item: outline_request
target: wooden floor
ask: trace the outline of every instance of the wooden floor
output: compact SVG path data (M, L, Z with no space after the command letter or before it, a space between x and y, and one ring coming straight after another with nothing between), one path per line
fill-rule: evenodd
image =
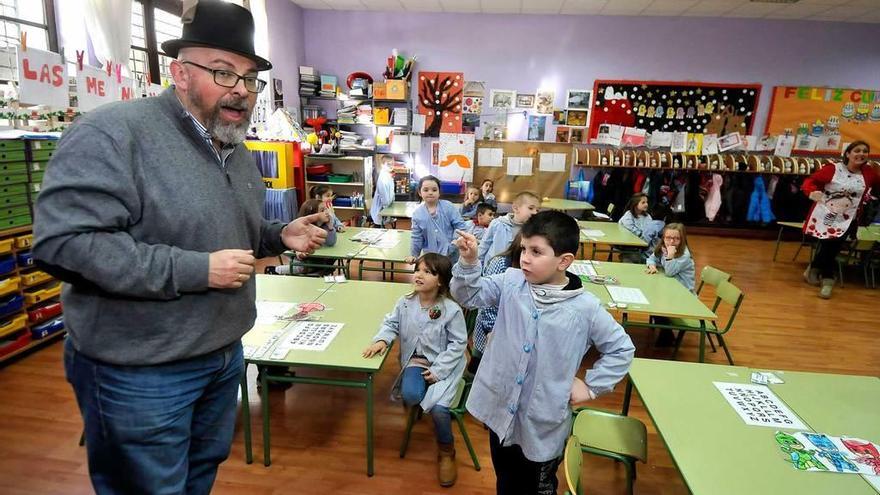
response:
M229 460L220 467L214 494L322 493L371 494L494 493L494 479L485 430L471 419L467 424L484 469L475 472L457 433L459 480L454 489L440 489L435 478L435 448L428 418L416 426L408 457L400 459L397 452L405 421L402 408L388 400L391 383L398 370L395 360L390 358L376 382L376 476L365 477L363 391L301 385L272 395L273 466L264 468L260 449L255 449L256 463L245 465L240 424ZM869 375L878 375L880 326L876 315L880 291L865 289L858 273L849 274L845 290L837 288L831 301L819 300L816 288L805 285L801 278L804 262L790 262L796 244L786 243L776 264L771 261L774 242L695 236L689 240L699 268L709 263L733 274L733 280L746 294L743 308L728 341L737 364L758 367ZM91 494L84 449L76 445L82 427L73 395L63 376L61 342L29 355L0 370L0 494ZM639 467L636 494L684 494L688 492L645 411L636 398L632 412L649 426L649 463ZM601 458L586 457L584 466L585 488L592 494L621 494L626 492L622 466ZM646 332L632 332L640 357L665 357L667 351L651 348L652 337ZM255 446L260 442L259 402L252 369L249 375ZM620 409L622 388L596 402L601 408ZM697 337L688 336L679 359L695 361ZM708 353L709 362L724 363L723 353Z

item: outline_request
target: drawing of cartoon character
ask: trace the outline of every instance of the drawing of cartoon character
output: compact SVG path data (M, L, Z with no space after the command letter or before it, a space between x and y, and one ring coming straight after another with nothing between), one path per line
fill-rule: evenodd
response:
M829 470L814 455L816 451L807 449L794 437L783 432L776 432L775 438L782 451L789 455L788 462L792 463L796 469L802 470L806 470L811 467L822 470Z
M662 105L658 105L655 110L655 118L662 118L663 116L663 107Z
M846 470L858 472L857 466L842 455L836 445L824 434L804 433L804 436L813 444L820 449L818 456L829 460L837 472L843 472Z
M675 116L675 112L674 108L670 106L667 110L666 117L668 119L673 119Z
M859 122L868 120L869 111L870 109L869 104L865 103L860 103L857 108L856 113L855 120Z
M823 220L823 222L826 226L830 226L839 221L847 220L845 213L857 203L858 198L858 194L852 191L837 191L832 193L826 198L824 203L828 211Z
M845 119L849 120L853 118L855 114L855 106L853 102L848 102L844 104L841 112L841 116Z
M856 439L851 439L841 438L841 441L847 449L857 456L857 461L871 467L876 475L880 475L880 452L874 445L869 442L863 441Z
M875 122L880 121L880 104L875 104L871 112L870 116L870 120Z
M645 116L646 112L646 107L644 104L640 104L638 108L638 116L642 117Z
M676 110L676 119L683 119L685 115L685 111L683 107L678 107Z
M694 118L695 112L695 111L694 107L688 107L686 116L689 120L690 119Z

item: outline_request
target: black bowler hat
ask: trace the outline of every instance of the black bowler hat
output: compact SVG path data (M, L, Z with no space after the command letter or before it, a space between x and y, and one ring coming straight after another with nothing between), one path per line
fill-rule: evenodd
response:
M163 51L171 57L176 58L181 48L193 46L214 48L239 54L257 62L257 71L264 71L272 68L272 64L267 60L255 54L254 43L254 36L255 30L253 18L249 10L235 4L217 0L200 0L195 7L195 13L187 24L185 12L182 38L163 42L161 46Z

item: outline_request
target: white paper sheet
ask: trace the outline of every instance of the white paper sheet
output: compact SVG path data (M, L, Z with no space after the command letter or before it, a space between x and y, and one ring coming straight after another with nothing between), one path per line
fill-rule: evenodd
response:
M564 172L565 170L567 154L563 153L539 153L539 171L556 172Z
M667 147L671 146L672 140L672 132L656 131L650 134L648 146L653 148L662 147Z
M606 287L612 299L616 302L620 302L630 304L640 304L647 305L649 302L643 293L639 288L626 287L607 285Z
M717 155L719 152L719 145L718 136L715 134L705 134L703 138L703 142L702 155Z
M774 155L782 157L790 157L794 144L795 139L794 136L778 136L775 146L774 151Z
M529 157L507 157L507 175L532 176L532 165L533 159Z
M687 132L673 132L672 135L671 147L670 151L674 153L682 153L687 150L688 134Z
M584 262L576 261L569 266L568 271L576 275L581 276L585 276L590 277L598 275L592 263L588 261Z
M602 237L606 234L603 231L595 229L581 229L581 232L585 237L590 238L595 238Z
M286 315L290 310L296 307L296 303L269 301L257 301L256 303L257 315L255 323L258 324L272 324L276 322Z
M503 148L478 148L477 150L478 156L477 165L481 167L503 167Z
M422 114L417 113L413 113L412 118L412 133L423 134L425 130L426 120L426 116Z
M356 235L352 236L352 240L361 242L372 243L377 241L382 238L385 231L376 229L369 229L357 233Z
M306 321L302 322L297 322L279 341L269 358L273 360L283 360L291 350L300 350L323 351L327 348L344 325L343 323L336 323L316 321Z
M771 389L764 385L718 382L712 382L735 411L743 420L746 424L756 426L765 426L777 428L798 429L807 430L806 426L775 394Z

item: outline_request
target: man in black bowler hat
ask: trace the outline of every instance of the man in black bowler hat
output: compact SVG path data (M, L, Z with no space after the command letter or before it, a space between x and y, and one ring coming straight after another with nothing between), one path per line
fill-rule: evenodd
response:
M98 494L208 494L220 463L228 457L234 429L237 390L244 368L241 338L255 320L254 258L276 255L286 249L310 252L322 244L327 233L312 224L329 220L324 212L285 224L263 220L264 186L252 157L242 143L257 96L266 84L257 74L272 65L254 53L254 20L247 9L217 0L202 0L194 6L187 0L182 38L163 43L163 51L177 59L170 65L175 85L156 97L106 105L83 116L65 133L49 166L35 210L35 256L42 267L65 282L62 297L69 336L65 344L64 364L84 421L90 477Z

